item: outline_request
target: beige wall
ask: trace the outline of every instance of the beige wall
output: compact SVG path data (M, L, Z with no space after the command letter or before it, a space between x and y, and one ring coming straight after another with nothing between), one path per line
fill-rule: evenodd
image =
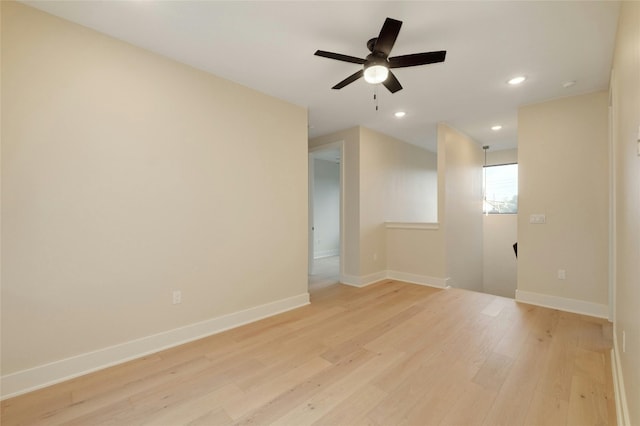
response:
M613 136L615 167L614 173L615 183L615 251L616 255L615 270L616 281L614 322L616 343L625 389L629 412L628 425L640 425L640 315L638 311L640 303L640 157L637 150L640 127L640 2L622 1L613 67L612 93L613 97ZM626 351L622 352L622 331L626 333Z
M450 279L449 284L465 288L482 291L483 282L482 195L482 177L483 152L476 142L447 125L441 125L438 130L439 143L437 155L365 128L354 129L311 140L310 149L342 140L352 156L345 161L346 186L352 190L346 197L346 203L359 204L358 221L351 219L352 227L357 222L360 235L358 240L359 264L345 272L366 281L385 276L385 272L417 282L441 285ZM385 222L425 223L439 221L438 229L410 228L385 228ZM353 248L355 236L351 227L348 242Z
M361 128L360 153L360 256L361 275L368 275L387 270L386 231L383 222L432 222L436 220L437 198L437 171L436 156L431 152L366 128Z
M387 268L391 271L404 274L408 277L413 276L416 281L421 283L425 282L437 286L438 282L432 284L432 279L439 280L444 286L448 277L446 266L446 258L444 238L445 234L443 228L433 229L418 229L407 227L409 228L393 228L387 229Z
M438 135L439 205L440 203L439 220L445 232L446 268L451 286L478 291L482 291L483 272L482 169L484 154L480 145L467 136L445 124L438 124Z
M306 110L264 95L13 2L2 2L2 375L307 292L307 183ZM182 304L171 305L171 292L182 289Z
M587 302L600 305L608 305L608 188L609 164L608 155L607 92L598 92L522 107L519 111L518 139L519 179L518 252L518 291ZM529 224L530 214L546 214L546 224ZM558 269L566 270L566 280L558 280Z
M430 229L409 226L387 229L387 243L388 269L403 279L413 279L418 282L434 285L447 285L479 291L483 290L483 247L482 180L483 151L477 143L457 130L445 124L438 124L438 151L437 158L438 180L438 212L437 227Z
M366 128L357 127L310 140L308 145L311 150L341 141L344 143L345 203L345 240L344 278L347 282L362 283L375 278L376 274L384 274L388 267L386 230L384 225L386 221L435 221L437 183L436 156L431 152Z
M363 208L366 203L371 203L371 207L385 213L379 217L388 222L437 222L437 159L436 154L421 148L366 128L361 128L361 165L360 169L362 182L361 186L364 192L365 199L360 201Z
M518 162L518 149L509 149L493 151L490 148L487 152L487 165L495 165L512 164Z

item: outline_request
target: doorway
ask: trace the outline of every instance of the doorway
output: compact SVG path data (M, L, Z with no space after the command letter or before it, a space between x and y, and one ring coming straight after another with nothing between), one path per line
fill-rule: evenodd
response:
M309 152L309 257L308 280L310 290L321 288L340 282L342 253L342 177L343 173L342 144L338 143L315 148Z

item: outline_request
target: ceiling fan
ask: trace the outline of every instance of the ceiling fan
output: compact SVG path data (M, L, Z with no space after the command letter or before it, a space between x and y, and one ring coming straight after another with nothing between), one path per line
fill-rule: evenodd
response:
M374 84L382 83L392 94L403 88L390 69L423 65L445 61L446 51L436 51L404 55L388 58L398 35L403 22L387 17L378 37L370 39L367 43L367 47L371 53L364 59L332 52L316 50L315 55L346 62L361 64L363 68L332 87L334 89L340 89L362 77L369 83Z

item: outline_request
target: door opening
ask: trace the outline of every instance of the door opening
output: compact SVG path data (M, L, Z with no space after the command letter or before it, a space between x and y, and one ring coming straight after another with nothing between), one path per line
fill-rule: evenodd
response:
M342 185L343 165L342 142L319 147L309 152L309 266L308 274L310 290L320 288L340 282L342 258Z

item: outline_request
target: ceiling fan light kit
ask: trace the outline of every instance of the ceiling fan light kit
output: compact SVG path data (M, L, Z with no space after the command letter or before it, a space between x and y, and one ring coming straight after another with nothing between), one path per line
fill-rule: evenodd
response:
M446 51L436 51L404 55L388 58L398 36L403 22L387 17L378 37L371 39L367 43L367 47L371 53L364 59L332 52L317 50L314 55L346 62L363 65L363 68L335 85L333 89L338 90L362 77L370 84L377 84L382 83L392 94L403 88L393 73L390 69L423 65L445 61Z
M366 82L372 84L376 84L384 82L388 77L389 73L389 69L383 65L372 65L364 69L364 78Z

